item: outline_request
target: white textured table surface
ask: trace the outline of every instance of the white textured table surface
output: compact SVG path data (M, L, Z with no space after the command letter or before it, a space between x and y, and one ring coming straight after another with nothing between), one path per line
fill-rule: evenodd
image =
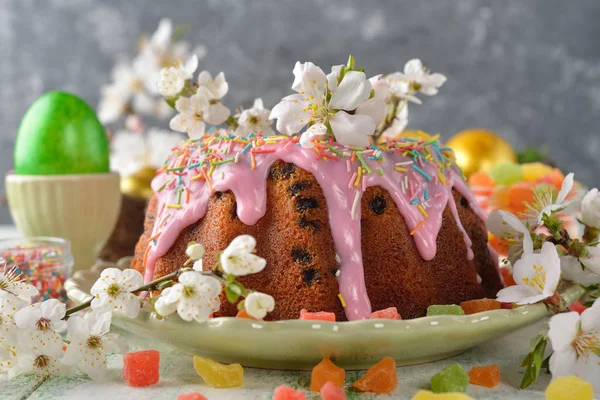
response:
M243 387L232 389L213 389L207 386L194 371L191 357L169 346L121 331L117 331L123 335L132 350L155 349L161 351L161 380L157 385L145 388L132 388L126 385L121 376L122 356L117 355L109 357L110 381L100 383L94 382L83 376L55 377L39 385L29 377L19 377L9 381L0 381L0 399L28 399L45 400L60 399L113 400L128 399L151 400L176 399L178 394L196 391L205 395L209 400L228 399L266 400L271 399L274 387L284 383L298 389L307 390L310 380L310 371L277 371L246 368ZM430 377L450 364L458 362L467 370L476 365L499 364L502 376L502 383L494 389L489 389L470 385L467 393L478 400L544 400L544 390L551 378L543 372L538 382L527 390L518 390L523 371L518 365L528 350L530 339L547 326L547 322L543 321L498 340L473 349L453 358L433 363L397 368L399 386L391 395L377 396L349 393L348 399L395 399L408 400L421 388L428 388ZM0 237L9 237L17 234L13 226L0 226ZM346 378L347 387L365 372L348 370ZM307 399L319 399L318 395L307 394Z

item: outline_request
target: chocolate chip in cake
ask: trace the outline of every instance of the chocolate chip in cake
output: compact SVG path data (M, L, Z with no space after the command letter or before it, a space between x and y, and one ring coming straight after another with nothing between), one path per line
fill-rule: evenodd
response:
M384 213L386 206L386 201L384 197L380 195L376 195L376 196L372 198L369 202L369 207L373 213L377 214L375 215L380 215Z
M223 196L223 192L216 192L215 191L214 196L216 200L220 200Z
M300 227L311 230L315 231L319 231L320 229L320 222L316 221L309 220L304 217L299 217L297 221Z
M460 205L465 208L468 208L469 206L469 204L466 198L465 197L461 197L460 201Z
M305 250L296 248L292 250L291 255L294 262L302 264L309 264L312 260L312 256Z
M295 173L296 165L292 163L284 163L280 168L281 178L285 179L289 178L294 171Z
M304 181L299 181L291 184L288 189L294 197L296 195L307 188L310 184L310 182Z
M270 169L269 171L268 178L272 180L278 179L279 174L278 167L277 165L273 165Z
M318 208L318 202L316 199L312 198L296 198L295 201L295 207L298 212L302 212L307 210L309 209L313 209Z
M319 281L320 277L319 271L313 268L307 268L302 270L302 275L303 281L306 285L310 287L315 283Z
M238 219L237 210L237 202L234 202L231 211L231 216L233 220L234 220Z

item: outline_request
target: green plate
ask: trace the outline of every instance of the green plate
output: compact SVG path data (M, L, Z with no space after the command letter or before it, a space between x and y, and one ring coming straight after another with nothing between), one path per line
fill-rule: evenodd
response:
M136 319L129 319L116 313L113 322L116 326L138 335L162 341L192 355L200 355L225 363L238 363L250 367L293 370L310 369L324 357L330 357L337 364L347 369L365 369L387 356L395 358L398 365L408 365L429 362L453 356L471 348L492 341L551 315L544 303L520 307L512 310L496 310L462 316L439 316L425 317L409 320L367 320L348 322L330 322L293 320L266 322L226 317L214 318L205 323L185 322L175 315L162 320L155 319L153 313L143 310ZM68 295L77 304L90 298L89 289L106 265L99 265L88 271L78 273L64 284ZM569 304L578 299L584 292L579 285L570 288L563 294ZM128 260L122 260L118 265L125 268L128 264Z

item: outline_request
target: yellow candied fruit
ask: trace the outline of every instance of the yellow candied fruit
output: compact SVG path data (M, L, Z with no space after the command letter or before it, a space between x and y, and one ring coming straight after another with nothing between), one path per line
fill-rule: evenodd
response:
M231 388L243 385L243 378L244 372L243 367L239 364L224 365L212 360L196 356L193 356L193 364L195 369L198 374L210 387L219 388Z
M594 393L592 385L586 381L576 376L563 376L555 379L547 388L545 393L547 400L593 400L594 396Z
M471 397L463 393L434 393L430 391L424 390L420 390L411 400L476 400Z
M530 163L522 164L523 179L527 181L534 181L551 174L553 170L553 168L549 166L539 162Z

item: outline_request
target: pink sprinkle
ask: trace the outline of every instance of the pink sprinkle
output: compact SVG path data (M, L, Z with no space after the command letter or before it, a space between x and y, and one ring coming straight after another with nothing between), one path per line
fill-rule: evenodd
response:
M166 204L167 203L163 204L158 214L157 218L160 218L162 214L165 209L166 205Z
M435 199L437 199L443 196L444 195L440 192L441 193L437 193L432 197Z
M422 158L420 156L418 159L418 162L421 168L424 168L424 163Z
M289 146L294 142L292 140L288 140L288 141L283 148L283 149L287 151Z
M354 184L354 180L355 182L357 174L355 171L351 178L348 184L348 189L352 189L352 188Z
M233 143L233 140L230 140L228 144L227 154L228 152L228 154L231 153L234 141Z
M415 194L414 188L412 182L413 181L409 181L409 187L408 185L409 191L409 195L410 193L411 198L413 198Z
M367 186L367 182L366 177L364 174L362 177L362 190L363 192L366 191Z
M349 173L351 170L351 163L350 159L347 159L346 162L347 172Z

